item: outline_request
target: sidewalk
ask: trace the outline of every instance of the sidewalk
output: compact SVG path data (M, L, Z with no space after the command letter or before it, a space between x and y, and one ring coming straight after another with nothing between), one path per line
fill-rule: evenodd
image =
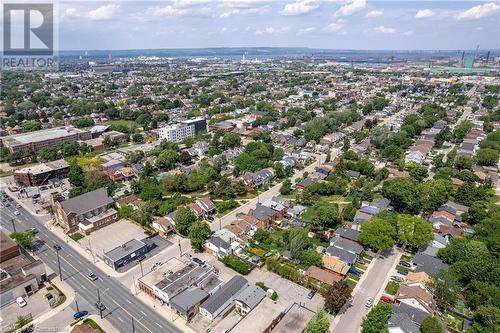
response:
M186 321L180 317L172 310L166 306L162 305L159 301L152 298L139 290L139 288L135 289L135 284L133 284L130 289L133 295L160 315L166 320L175 325L179 329L183 332L190 333L196 333L193 329L188 326Z
M84 318L79 324L83 323L83 320L87 319L91 319L94 321L107 333L117 332L117 329L113 326L105 319L101 319L100 316L96 315L95 313Z

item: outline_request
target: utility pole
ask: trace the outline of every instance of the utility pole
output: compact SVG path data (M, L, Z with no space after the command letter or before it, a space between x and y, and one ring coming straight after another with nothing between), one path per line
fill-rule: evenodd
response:
M79 307L77 300L77 294L75 290L75 303L77 312L80 312Z
M221 218L219 218L219 230L223 229L222 228L221 223Z
M182 250L180 242L180 241L179 239L178 243L180 254L181 257L182 255Z
M132 316L132 333L135 333L134 319Z
M63 281L62 276L62 274L60 262L59 251L61 250L61 246L60 246L56 244L53 247L56 252L57 256L58 267L60 279L60 281Z
M139 261L141 272L141 277L145 276L144 275L143 270L142 261Z
M13 228L13 232L16 232L15 220L13 219L11 219L12 226Z
M97 292L98 300L97 304L99 308L100 318L103 319L102 310L102 306L101 301L99 288L97 288Z

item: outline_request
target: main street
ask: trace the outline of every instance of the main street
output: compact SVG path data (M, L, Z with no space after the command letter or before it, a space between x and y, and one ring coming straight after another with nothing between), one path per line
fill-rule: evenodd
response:
M108 308L102 314L119 332L132 332L132 321L134 321L135 331L139 333L166 332L181 332L177 327L167 321L152 309L133 296L129 290L124 287L117 281L107 276L101 271L63 241L46 229L42 223L23 209L18 216L14 215L15 207L2 207L0 218L0 225L9 232L13 232L12 219L18 232L30 228L37 228L39 232L36 238L45 244L36 249L35 254L48 266L54 271L58 273L57 256L53 246L57 244L62 247L59 253L63 279L77 292L78 296L84 299L89 304L95 304L97 300L97 293L99 288L102 303ZM85 274L92 270L99 278L93 282L86 278ZM91 309L84 309L97 314L98 310L95 307Z
M387 282L393 268L399 260L401 254L397 249L392 249L386 257L381 257L375 258L370 271L365 274L368 274L356 291L353 297L352 306L343 314L341 314L339 319L333 323L333 333L355 333L359 332L363 318L370 310L364 305L368 297L372 297L375 301L380 292Z

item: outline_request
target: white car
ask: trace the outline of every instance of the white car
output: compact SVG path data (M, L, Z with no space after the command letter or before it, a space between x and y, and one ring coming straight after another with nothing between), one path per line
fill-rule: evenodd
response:
M22 308L23 306L24 308L27 304L27 303L24 299L23 297L17 297L16 300L17 305Z
M16 216L20 215L20 212L16 210L15 212L14 210L14 215L16 215Z
M371 297L369 297L366 301L365 305L368 309L369 308L373 305L374 299Z

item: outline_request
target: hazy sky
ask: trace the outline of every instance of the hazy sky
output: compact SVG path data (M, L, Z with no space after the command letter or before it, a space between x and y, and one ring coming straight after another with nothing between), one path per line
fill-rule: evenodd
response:
M500 48L500 1L387 1L341 0L320 1L312 0L277 1L247 0L173 0L169 1L121 1L101 2L91 1L59 2L59 45L61 50L169 48L285 46L345 49L474 49L478 44L481 49Z

